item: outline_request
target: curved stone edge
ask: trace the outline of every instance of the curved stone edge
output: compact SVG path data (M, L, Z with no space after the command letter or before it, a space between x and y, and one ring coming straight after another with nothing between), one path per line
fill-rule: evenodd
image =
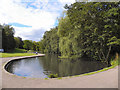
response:
M20 76L10 73L5 69L7 64L8 64L12 61L17 60L30 58L39 57L45 56L45 54L37 54L39 55L26 56L20 57L16 57L9 60L5 62L2 66L2 70L1 71L3 70L6 74L17 77L22 78L24 78L24 77ZM26 77L25 78L29 78L30 77ZM43 79L41 78L39 78L39 79ZM32 77L31 79L33 79ZM37 78L37 79L38 79L38 78Z
M34 57L41 57L41 56L45 56L45 54L33 55L32 56L15 57L15 58L11 59L4 63L3 68L2 68L4 72L12 76L19 77L19 78L28 78L28 79L45 79L45 78L31 78L31 77L22 77L22 76L19 76L8 72L8 71L6 71L6 69L5 69L6 65L10 63L10 61L13 61L13 60L20 60L20 59L34 58ZM100 70L97 70L97 71L89 72L90 73L80 74L80 75L75 75L75 76L66 76L66 77L61 77L62 79L68 79L68 78L72 78L72 77L82 77L82 76L87 76L85 74L92 75L91 73L93 73L93 74L101 73L99 72ZM48 78L46 80L49 80L49 79L56 79L59 80L59 78ZM109 68L107 70L104 70L105 71L109 70L109 69L112 69L112 68ZM118 66L113 67L113 68L118 67ZM101 71L102 73L103 71ZM102 68L105 69L105 68ZM101 70L103 70L101 69Z

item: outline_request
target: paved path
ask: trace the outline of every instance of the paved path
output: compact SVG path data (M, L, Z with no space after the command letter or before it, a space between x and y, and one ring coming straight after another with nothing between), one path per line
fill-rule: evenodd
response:
M2 88L118 88L118 66L112 69L91 75L85 76L81 76L69 78L64 78L57 80L59 79L48 79L50 80L41 79L25 78L19 76L13 75L11 75L7 73L3 70L2 71ZM4 66L4 63L11 59L14 59L14 57L10 57L12 58L2 58L2 63Z

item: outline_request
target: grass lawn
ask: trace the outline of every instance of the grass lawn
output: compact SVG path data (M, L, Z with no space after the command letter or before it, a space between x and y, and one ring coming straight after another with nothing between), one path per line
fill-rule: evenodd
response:
M0 53L0 57L12 57L23 56L27 56L36 55L33 53Z
M33 53L24 53L27 51L24 49L17 49L16 47L16 49L8 53L0 53L0 57L14 57L23 56L27 56L36 55Z

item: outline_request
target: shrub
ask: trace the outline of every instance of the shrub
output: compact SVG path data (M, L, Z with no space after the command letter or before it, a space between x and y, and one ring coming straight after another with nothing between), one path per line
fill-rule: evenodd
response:
M58 76L58 74L51 74L47 77L52 78L57 78Z

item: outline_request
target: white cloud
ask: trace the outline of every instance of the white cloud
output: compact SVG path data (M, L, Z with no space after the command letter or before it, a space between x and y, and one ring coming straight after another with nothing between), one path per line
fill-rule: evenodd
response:
M64 0L58 0L58 2L51 2L48 0L1 0L0 3L0 22L1 24L6 23L6 24L11 23L18 23L30 26L33 26L31 27L17 27L13 26L15 29L15 36L19 36L23 38L24 39L28 39L37 40L41 38L42 37L38 35L38 31L41 36L40 32L44 33L43 32L43 31L48 30L54 26L55 22L57 17L59 17L63 9L63 7L65 4L66 3L70 3L72 2L73 4L73 0L65 0L65 2L62 1ZM31 7L29 6L32 5L33 5L37 8ZM36 39L35 37L35 33L37 34ZM30 7L27 8L26 8L27 5ZM29 2L31 2L30 4L30 5L29 5L28 4Z
M21 38L25 39L23 40L28 40L39 41L42 37L45 31L46 30L42 28L36 29L28 27L14 27L17 31L18 32L14 35L17 37L17 36L21 36Z
M76 1L74 0L58 0L62 3L68 3L66 4L70 3L74 3Z
M53 18L57 16L56 15L49 12L47 12L43 10L35 10L31 8L27 8L26 10L26 8L16 4L11 1L13 0L8 0L9 2L6 3L7 0L2 0L4 2L0 3L1 12L0 10L0 15L2 16L0 19L1 19L3 20L1 22L2 23L7 23L16 22L27 25L34 27L34 28L39 27L43 27L48 26L46 27L53 25L54 23L55 18ZM5 19L2 19L2 18L5 17L3 18ZM3 21L5 20L6 22ZM4 13L4 16L3 15Z

